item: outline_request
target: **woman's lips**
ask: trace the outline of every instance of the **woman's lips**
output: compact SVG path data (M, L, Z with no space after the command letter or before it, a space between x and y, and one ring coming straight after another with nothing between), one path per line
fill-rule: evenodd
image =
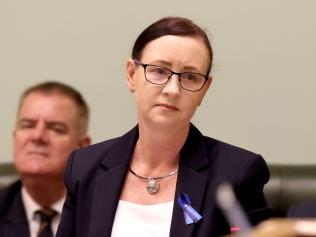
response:
M158 104L157 106L163 107L164 108L168 110L177 110L179 109L175 106L168 104Z

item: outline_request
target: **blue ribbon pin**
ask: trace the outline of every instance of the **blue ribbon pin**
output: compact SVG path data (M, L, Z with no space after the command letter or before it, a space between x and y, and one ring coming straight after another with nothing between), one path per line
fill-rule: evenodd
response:
M185 193L180 193L178 199L178 203L182 209L183 211L186 225L192 224L193 223L197 223L202 217L191 205L190 199L188 195Z

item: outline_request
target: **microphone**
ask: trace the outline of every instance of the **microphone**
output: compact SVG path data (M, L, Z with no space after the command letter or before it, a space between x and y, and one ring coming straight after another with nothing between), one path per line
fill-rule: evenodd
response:
M231 233L232 232L238 236L247 237L253 237L253 235L251 231L251 225L245 213L235 195L232 186L228 183L224 183L220 184L217 190L216 195L216 200L225 217L230 225L231 229Z

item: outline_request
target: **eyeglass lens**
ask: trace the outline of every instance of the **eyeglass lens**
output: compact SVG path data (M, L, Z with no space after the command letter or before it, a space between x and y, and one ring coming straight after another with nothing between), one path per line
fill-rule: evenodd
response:
M180 79L180 83L183 88L187 90L193 91L200 90L203 86L205 82L205 76L198 74L189 72L179 73L175 73L170 70L169 69L158 66L152 65L147 65L145 68L145 75L147 80L152 83L160 85L164 84L170 79L173 74L175 74L179 75Z

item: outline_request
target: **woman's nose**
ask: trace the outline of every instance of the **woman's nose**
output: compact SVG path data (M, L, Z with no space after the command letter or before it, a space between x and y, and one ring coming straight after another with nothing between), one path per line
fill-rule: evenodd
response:
M176 95L180 93L181 89L181 87L179 79L179 75L173 74L171 77L164 86L163 91L164 93L172 95Z

